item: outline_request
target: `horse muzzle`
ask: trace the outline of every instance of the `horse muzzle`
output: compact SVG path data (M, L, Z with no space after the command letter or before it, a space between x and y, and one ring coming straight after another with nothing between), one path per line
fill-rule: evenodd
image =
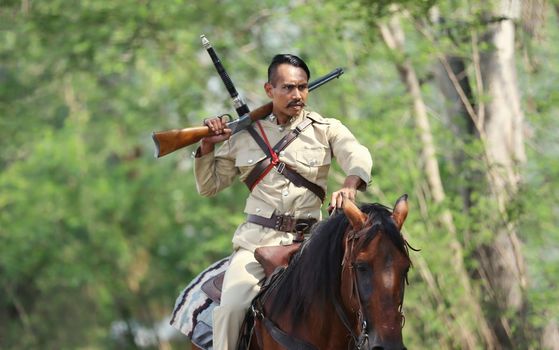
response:
M370 350L407 350L407 349L404 345L400 343L401 344L371 344Z
M403 343L401 339L399 340L384 340L379 337L373 334L369 334L369 343L367 349L370 350L407 350Z

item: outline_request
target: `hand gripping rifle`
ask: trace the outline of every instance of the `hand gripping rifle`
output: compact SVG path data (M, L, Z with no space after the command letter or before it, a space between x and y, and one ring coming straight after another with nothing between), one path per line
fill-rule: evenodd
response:
M233 100L237 112L240 117L237 119L226 123L227 128L231 129L233 134L243 130L253 122L261 119L271 114L273 109L273 104L270 102L250 112L247 106L238 95L236 90L215 52L205 37L206 36L202 36L202 42L208 51L213 61ZM209 127L205 126L180 129L175 129L152 133L152 137L156 148L155 157L158 158L190 145L198 142L205 137L214 135ZM343 68L336 68L332 72L309 83L308 89L311 91L340 76L344 73Z

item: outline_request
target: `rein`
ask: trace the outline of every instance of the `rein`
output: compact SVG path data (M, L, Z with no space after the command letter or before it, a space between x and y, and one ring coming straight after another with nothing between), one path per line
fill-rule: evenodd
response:
M335 299L334 303L336 311L345 328L349 331L355 345L355 349L360 350L368 340L368 335L367 331L369 323L368 323L366 310L364 313L364 308L359 291L359 286L356 274L355 273L356 263L348 260L354 256L355 242L362 238L367 231L362 231L360 232L348 232L346 239L346 247L350 248L346 250L342 262L342 270L348 262L350 262L349 267L352 281L351 288L350 297L357 299L359 308L356 312L360 325L360 330L358 334L356 334L349 321L348 317L339 301Z
M351 325L348 317L339 300L334 300L335 309L344 326L348 331L355 345L355 349L360 350L369 341L368 330L370 323L368 319L366 309L361 296L359 279L355 270L360 268L359 264L353 260L356 254L360 249L364 243L360 243L356 248L356 243L367 234L367 230L363 230L358 232L351 231L346 234L346 250L342 262L342 269L349 265L351 278L350 293L349 293L351 300L357 300L359 307L358 311L353 310L356 314L360 326L359 333L356 333ZM404 293L402 292L399 308L399 312L402 318L402 329L405 323L405 318L402 312ZM407 275L405 279L407 284Z

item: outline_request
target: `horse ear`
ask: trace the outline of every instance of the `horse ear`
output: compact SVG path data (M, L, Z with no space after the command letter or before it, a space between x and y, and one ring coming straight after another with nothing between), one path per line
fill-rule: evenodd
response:
M392 217L395 223L400 231L406 218L408 213L408 195L404 194L397 200L394 206Z
M344 198L342 205L344 213L345 214L354 230L360 230L364 225L367 219L367 215L360 210L351 200Z

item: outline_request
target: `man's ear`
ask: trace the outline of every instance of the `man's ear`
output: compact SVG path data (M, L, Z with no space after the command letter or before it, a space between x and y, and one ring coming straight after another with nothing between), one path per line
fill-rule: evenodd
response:
M273 87L271 83L270 82L266 82L264 85L264 88L268 97L273 98L272 89Z

